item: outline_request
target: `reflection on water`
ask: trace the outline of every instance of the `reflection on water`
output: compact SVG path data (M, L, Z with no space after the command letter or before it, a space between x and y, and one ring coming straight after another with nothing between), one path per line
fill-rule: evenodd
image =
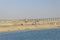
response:
M38 30L30 31L18 32L14 32L4 33L0 33L0 40L60 40L60 29L51 29L47 30Z

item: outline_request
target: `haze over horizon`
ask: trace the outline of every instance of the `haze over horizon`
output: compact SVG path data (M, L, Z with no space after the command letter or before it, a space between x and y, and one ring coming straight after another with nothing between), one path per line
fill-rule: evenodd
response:
M60 0L0 0L0 19L19 19L32 18L47 18L56 17L60 17Z

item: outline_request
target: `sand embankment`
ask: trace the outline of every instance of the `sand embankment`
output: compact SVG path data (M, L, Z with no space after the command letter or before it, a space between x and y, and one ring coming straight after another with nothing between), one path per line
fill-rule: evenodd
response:
M0 23L0 32L9 32L13 31L11 32L16 31L29 30L36 30L47 29L56 28L60 28L60 20L1 20Z

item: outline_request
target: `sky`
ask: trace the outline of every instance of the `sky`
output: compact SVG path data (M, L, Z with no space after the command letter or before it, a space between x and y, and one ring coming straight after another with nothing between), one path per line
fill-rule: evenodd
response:
M37 19L43 18L47 18L56 17L60 17L60 0L0 0L0 19L23 19L27 18L28 19L33 18L34 19L39 18Z

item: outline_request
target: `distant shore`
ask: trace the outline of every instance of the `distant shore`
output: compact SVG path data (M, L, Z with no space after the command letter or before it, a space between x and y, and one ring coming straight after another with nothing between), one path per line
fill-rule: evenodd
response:
M37 19L32 19L34 20L30 19L29 20L27 19L23 20L0 20L0 32L12 32L17 31L30 30L36 30L49 29L56 28L60 28L60 19L42 19L44 20L40 19L39 20Z

